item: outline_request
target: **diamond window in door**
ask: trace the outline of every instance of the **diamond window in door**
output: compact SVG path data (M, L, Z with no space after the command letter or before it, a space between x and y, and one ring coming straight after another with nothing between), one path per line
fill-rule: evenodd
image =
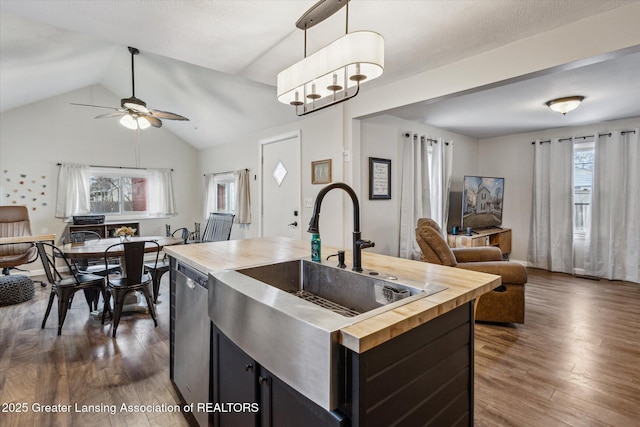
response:
M279 187L282 183L287 173L288 172L280 160L273 171L273 176Z

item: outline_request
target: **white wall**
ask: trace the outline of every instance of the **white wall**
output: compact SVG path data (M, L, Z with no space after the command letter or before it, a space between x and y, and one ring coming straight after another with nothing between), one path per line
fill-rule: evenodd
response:
M310 236L306 231L313 209L304 206L304 198L314 199L323 185L311 184L311 161L332 159L332 182L343 181L343 153L342 119L343 111L342 106L338 105L302 118L297 118L292 108L292 124L276 127L245 136L239 129L238 139L227 144L219 145L203 151L199 154L201 174L201 191L204 192L203 174L249 168L254 178L252 182L252 224L240 227L234 225L231 238L243 238L258 237L260 233L260 208L261 198L260 140L274 137L300 130L301 140L301 215L299 221L302 240L310 240ZM346 200L341 191L331 191L323 201L320 227L323 244L343 247L350 235L345 237L342 210L347 209Z
M626 130L640 127L640 118L599 123L595 125L552 129L539 132L513 135L498 138L484 139L479 141L478 171L479 175L505 177L503 227L512 228L512 247L511 260L526 261L530 228L532 200L533 176L533 147L531 142L537 139L545 140L554 137L584 136L598 132L602 133L614 130Z
M175 229L184 226L191 228L197 219L196 208L200 195L192 190L198 187L197 151L165 129L150 128L140 132L140 140L136 136L136 132L126 129L118 123L117 118L93 120L95 116L109 110L69 105L74 102L111 106L118 106L121 100L101 86L92 86L4 112L0 116L0 162L2 205L25 204L29 207L32 233L55 233L59 238L64 234L66 225L63 220L54 217L58 169L57 162L67 162L97 165L135 167L135 148L139 145L140 157L140 167L159 168L174 168L173 179L178 215L171 218L141 221L140 230L143 235L164 235L166 222Z

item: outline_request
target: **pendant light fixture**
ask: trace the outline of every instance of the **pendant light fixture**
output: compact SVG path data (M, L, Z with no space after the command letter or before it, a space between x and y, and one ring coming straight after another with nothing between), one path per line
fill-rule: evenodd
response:
M548 101L546 104L551 110L562 113L564 115L573 110L577 108L585 98L584 96L571 96L569 97L560 98Z
M304 59L296 63L278 74L277 79L277 95L279 101L294 106L299 117L352 98L357 95L361 82L372 80L382 75L384 66L384 39L380 34L370 31L362 31L348 32L348 0L320 0L297 20L296 27L304 31ZM346 5L346 34L308 57L306 50L306 35L307 29L321 22L339 10Z

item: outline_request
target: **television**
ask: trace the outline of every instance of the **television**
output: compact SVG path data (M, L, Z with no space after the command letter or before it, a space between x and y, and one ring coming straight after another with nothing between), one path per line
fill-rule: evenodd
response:
M462 228L465 229L469 227L474 230L500 227L502 223L504 184L504 178L473 176L464 176L463 182L462 205Z

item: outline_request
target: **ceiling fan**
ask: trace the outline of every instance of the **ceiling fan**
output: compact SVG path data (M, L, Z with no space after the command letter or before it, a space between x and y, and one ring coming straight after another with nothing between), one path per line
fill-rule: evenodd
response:
M134 60L134 56L139 54L139 49L132 47L128 47L131 57L132 91L132 97L121 99L121 108L110 107L87 104L71 103L73 105L111 109L116 111L99 115L95 117L97 119L102 118L121 117L120 122L122 125L130 129L144 129L150 126L158 128L162 127L162 119L188 121L189 119L180 115L169 112L148 109L145 102L135 96Z

